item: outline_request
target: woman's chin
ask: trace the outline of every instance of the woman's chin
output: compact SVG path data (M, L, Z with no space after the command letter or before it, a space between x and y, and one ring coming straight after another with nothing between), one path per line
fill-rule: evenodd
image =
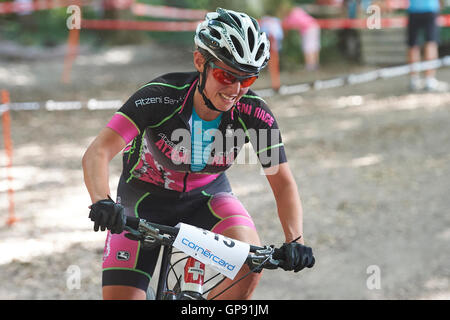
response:
M235 104L225 104L227 105L219 104L214 104L215 108L222 112L226 112L230 110L234 105Z

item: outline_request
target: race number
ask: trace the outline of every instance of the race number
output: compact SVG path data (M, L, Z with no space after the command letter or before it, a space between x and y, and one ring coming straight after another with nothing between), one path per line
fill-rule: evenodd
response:
M244 263L248 255L250 247L249 244L236 240L196 227L182 223L177 224L180 229L173 246L203 263L212 267L225 276L233 280Z

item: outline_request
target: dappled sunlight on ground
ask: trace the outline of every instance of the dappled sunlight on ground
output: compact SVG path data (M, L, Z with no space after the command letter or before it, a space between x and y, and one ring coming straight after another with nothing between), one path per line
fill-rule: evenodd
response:
M291 170L298 184L303 206L305 242L313 247L317 262L313 269L294 274L281 271L265 272L254 299L449 299L448 243L450 238L448 214L450 181L450 93L408 93L405 79L401 77L362 85L307 93L303 95L277 96L266 99L280 125ZM115 110L41 111L12 112L13 164L12 170L16 216L21 220L11 227L6 226L8 207L8 183L5 151L0 148L0 208L4 214L0 216L0 299L101 299L101 264L105 233L92 231L92 224L88 218L90 199L84 186L81 159L87 147L112 116ZM165 58L162 52L149 72L135 61L145 61L143 54L126 47L114 51L96 53L79 59L74 70L74 85L60 91L52 86L59 81L60 63L24 66L18 63L17 74L11 83L21 85L11 93L16 100L31 101L90 99L122 99L128 97L145 80L151 80L154 75L172 71L182 64L187 71L193 67L178 59L170 66L157 64ZM270 187L259 166L244 161L229 170L228 175L233 189L253 218L263 243L280 245L284 239ZM68 290L66 272L70 266L78 266L82 272L81 290ZM121 168L121 160L119 155L110 165L110 186L113 199ZM367 285L369 266L377 266L381 272L381 289L370 289ZM0 84L8 80L14 68L0 63ZM109 82L94 85L90 81L98 75ZM294 81L300 79L296 73L283 74L283 78ZM439 78L450 79L448 68L438 72ZM32 85L36 79L43 79L42 85L24 88L24 84ZM268 82L267 78L258 79L261 86ZM243 151L250 160L249 145ZM45 78L47 73L52 73L54 78ZM166 56L178 54L166 51Z

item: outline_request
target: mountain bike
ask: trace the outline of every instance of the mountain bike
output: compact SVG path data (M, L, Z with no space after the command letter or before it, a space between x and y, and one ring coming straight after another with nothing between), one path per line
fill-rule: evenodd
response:
M273 246L266 246L262 247L246 244L209 231L185 224L180 224L174 227L152 223L145 220L133 217L127 217L125 230L129 232L124 235L131 240L140 241L143 248L161 245L163 249L156 293L151 290L147 291L147 299L166 300L206 300L206 294L223 282L231 271L238 272L242 265L230 262L232 258L225 258L225 252L240 251L239 256L245 255L243 263L249 265L250 271L209 300L213 300L253 272L260 272L264 269L276 269L283 266L282 251ZM205 281L205 263L218 271L216 275ZM218 281L215 285L203 292L204 285L221 274L225 275L222 280ZM187 259L184 268L184 276L179 276L175 271L175 265ZM175 275L176 282L173 287L169 289L169 275L172 271ZM187 255L172 264L172 256L178 253L183 253ZM179 250L183 245L188 248L180 251L173 251L176 246ZM216 249L216 245L221 245L223 250Z

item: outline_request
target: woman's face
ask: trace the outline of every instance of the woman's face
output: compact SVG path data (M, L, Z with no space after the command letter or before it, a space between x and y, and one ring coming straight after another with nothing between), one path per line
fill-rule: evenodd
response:
M233 107L237 103L241 97L247 93L250 87L242 87L241 83L237 81L231 84L223 84L216 79L213 74L213 69L208 65L206 76L206 84L204 89L204 93L206 96L213 104L216 108L222 111L227 111ZM233 69L221 61L214 61L214 64L222 69L229 71L234 74L241 76L245 76L249 74ZM201 73L203 70L203 65L201 65L201 68L197 68ZM204 58L203 63L204 65Z

